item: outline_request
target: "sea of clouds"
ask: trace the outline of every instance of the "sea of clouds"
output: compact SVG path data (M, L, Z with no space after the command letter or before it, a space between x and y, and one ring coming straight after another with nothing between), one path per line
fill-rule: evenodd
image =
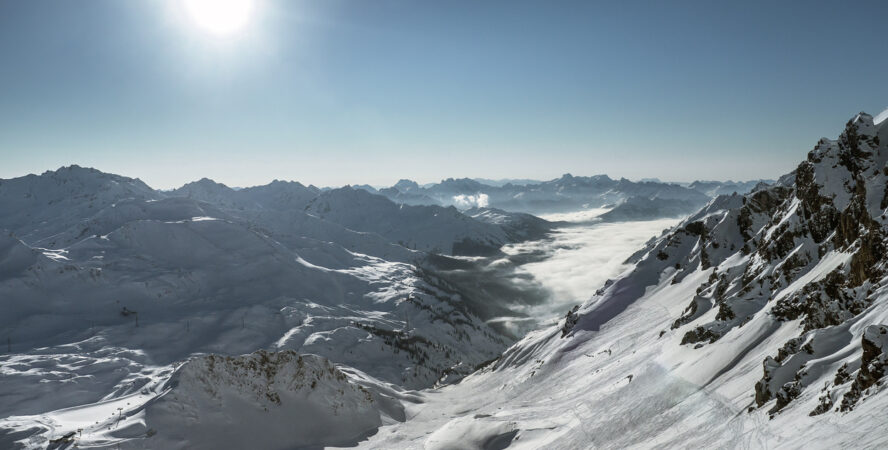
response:
M608 223L589 221L601 211L584 211L579 213L561 214L557 217L545 216L548 220L558 219L572 224L555 230L550 239L522 243L508 246L503 249L509 255L532 253L548 255L545 259L520 265L514 269L519 273L528 274L550 294L547 302L526 307L522 312L538 319L541 325L558 320L571 308L588 300L608 280L616 277L632 266L625 264L626 259L644 246L647 241L678 223L680 219L666 219L647 221ZM508 318L497 318L502 321Z

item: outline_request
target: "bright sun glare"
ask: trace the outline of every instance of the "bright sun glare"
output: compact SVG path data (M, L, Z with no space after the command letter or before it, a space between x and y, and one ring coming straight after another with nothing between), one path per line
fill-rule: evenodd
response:
M253 0L183 0L186 8L198 26L212 33L222 35L232 33L241 29L247 24L253 9Z

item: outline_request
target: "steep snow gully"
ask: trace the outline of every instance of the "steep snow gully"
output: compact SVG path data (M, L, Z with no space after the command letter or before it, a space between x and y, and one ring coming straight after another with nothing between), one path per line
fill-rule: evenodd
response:
M883 388L888 356L888 126L863 112L850 119L838 139L821 139L796 170L774 182L710 199L702 209L680 219L612 223L656 206L656 193L644 200L615 199L628 207L598 223L594 217L616 207L565 215L561 204L547 220L493 208L458 209L418 203L435 195L480 195L475 183L451 179L428 189L406 182L384 197L354 188L325 190L286 181L238 191L205 179L171 192L157 192L138 180L75 167L0 182L0 288L7 312L0 319L8 350L0 359L0 447L213 448L300 448L348 446L371 448L878 448L888 446ZM519 189L544 202L546 192L570 185L575 199L613 200L617 192L582 194L584 186L621 185L599 177L581 180L566 178ZM631 184L632 188L677 193L672 187ZM725 192L716 184L695 183L713 195ZM497 190L484 188L490 203L498 202Z

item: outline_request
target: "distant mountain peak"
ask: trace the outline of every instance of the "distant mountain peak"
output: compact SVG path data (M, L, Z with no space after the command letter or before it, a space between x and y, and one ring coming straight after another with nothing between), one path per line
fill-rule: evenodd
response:
M90 172L99 172L93 168L83 167L76 164L72 164L67 166L62 166L54 171L48 171L45 173L60 173L81 171Z
M418 183L412 180L406 179L400 179L393 187L397 189L397 190L401 192L406 192L415 189L419 189Z
M206 177L204 177L199 180L195 183L202 184L207 184L218 185L225 186L223 185L225 184L216 182L216 181Z
M104 178L131 181L135 179L119 175L103 172L97 169L89 167L84 167L74 164L66 166L63 166L53 171L47 171L40 175L58 179L97 179Z
M206 177L199 179L199 180L187 183L177 190L180 190L188 188L194 188L198 187L206 189L208 188L215 189L222 189L226 190L230 188L224 184L215 181Z

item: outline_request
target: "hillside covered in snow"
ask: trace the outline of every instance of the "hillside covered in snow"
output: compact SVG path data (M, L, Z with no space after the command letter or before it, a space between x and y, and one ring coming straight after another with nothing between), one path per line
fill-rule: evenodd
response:
M4 307L0 328L7 350L0 358L0 448L23 440L45 446L58 430L43 413L103 404L113 399L161 396L163 381L178 371L177 365L195 355L235 356L261 350L320 355L364 374L378 385L387 383L407 389L430 387L441 381L461 378L497 355L520 336L490 320L495 314L523 315L509 307L517 298L530 303L544 301L501 283L498 290L507 300L494 299L485 286L452 279L452 273L439 269L462 261L452 255L503 256L498 249L507 244L546 234L553 224L529 215L510 215L506 222L470 217L451 207L397 205L384 197L348 188L324 191L292 182L274 182L265 186L236 190L206 179L169 191L156 191L138 180L75 166L0 182L0 294ZM315 445L338 441L338 436L305 443ZM32 417L21 422L9 417Z
M888 127L862 112L851 119L838 139L821 139L795 171L769 186L762 185L747 195L723 195L646 245L629 260L635 267L604 285L590 300L569 310L559 324L529 334L490 365L458 384L427 395L424 407L407 423L382 428L366 445L372 448L448 448L506 442L508 448L882 448L888 444L882 415L888 403L884 390L888 343L888 298L885 248L888 225Z

